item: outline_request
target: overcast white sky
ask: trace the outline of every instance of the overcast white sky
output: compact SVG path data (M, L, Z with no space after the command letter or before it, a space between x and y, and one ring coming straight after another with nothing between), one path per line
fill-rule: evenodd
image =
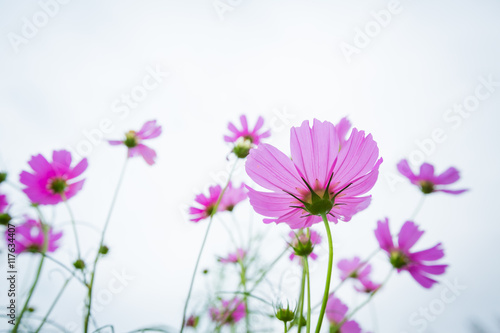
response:
M97 291L106 289L114 274L126 273L134 278L95 315L99 324L114 324L117 332L155 324L178 326L194 263L207 222L194 225L186 220L185 210L197 193L223 177L229 148L222 140L228 121L236 121L243 112L254 122L261 114L274 132L268 142L289 153L289 127L314 118L336 122L346 114L357 128L373 133L384 159L371 206L348 223L333 227L337 259L355 254L367 255L377 246L373 234L377 219L387 216L396 230L409 217L419 198L419 192L404 182L392 183L400 158L422 156L441 172L453 165L461 170L462 179L454 188L470 187L471 192L455 197L438 193L429 197L417 219L427 231L420 243L421 248L443 241L450 269L441 279L465 286L454 300L439 310L439 300L449 293L445 284L426 291L404 274L392 278L388 287L375 298L376 324L369 308L359 313L361 326L373 332L417 333L424 324L410 323L426 317L418 311L434 306L437 310L421 332L472 332L471 321L479 322L487 333L499 331L499 270L496 257L500 249L498 215L499 158L500 54L500 3L496 1L382 1L216 0L70 1L66 4L45 7L51 17L40 12L48 0L25 2L0 0L0 169L6 169L15 179L33 153L49 154L53 149L68 148L82 152L87 148L90 165L84 190L70 202L78 219L101 229L124 158L124 149L103 144L99 137L120 138L128 129L137 129L145 120L158 119L165 133L150 144L158 152L158 162L153 168L136 158L130 163L108 233L109 256L101 262ZM259 215L248 221L251 210L247 202L234 212L244 227L253 222L254 230L269 231L262 260L271 261L281 250L287 226L262 225ZM70 330L72 324L81 325L81 316L75 308L82 305L84 290L73 282L52 317ZM224 230L216 220L201 266L215 265L215 255L222 255L233 248ZM63 279L49 265L32 303L43 313ZM75 254L66 212L60 207L56 209L56 223L67 232L58 259L68 262ZM324 251L314 275L312 288L319 300L324 281L326 261ZM92 228L81 226L84 247L94 250L99 236ZM19 264L26 269L20 283L24 289L32 278L34 259L26 255ZM5 186L0 187L16 201L16 212L26 210L27 202ZM388 268L383 256L375 258L375 276L382 278ZM285 260L274 274L278 296L279 280L290 265ZM198 278L193 305L204 295L204 281ZM123 98L136 90L138 102L127 107ZM156 71L156 81L148 79L145 96L139 96L144 79ZM244 172L237 173L236 181L249 181ZM457 111L464 102L471 111ZM345 292L347 304L355 301ZM7 299L2 290L1 305ZM324 233L320 224L314 229Z

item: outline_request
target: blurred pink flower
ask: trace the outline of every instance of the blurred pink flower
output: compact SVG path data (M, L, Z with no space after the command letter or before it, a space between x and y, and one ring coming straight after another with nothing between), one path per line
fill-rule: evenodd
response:
M360 281L361 286L357 286L355 285L354 287L358 292L371 293L377 290L381 287L381 284L373 282L368 277L362 278L358 279L359 283Z
M427 275L440 275L445 273L445 270L448 265L429 265L429 263L436 261L444 257L444 251L440 242L431 248L422 251L414 252L410 252L411 247L420 239L424 232L419 230L417 225L410 221L405 222L400 231L398 237L398 245L395 245L390 232L388 219L386 217L385 221L378 221L377 228L375 234L381 248L386 251L393 267L397 269L398 273L404 270L409 272L416 281L425 288L433 287L431 286L438 282Z
M328 122L321 122L315 119L311 129L308 121L304 121L301 127L291 128L291 159L273 146L266 144L261 144L251 151L246 163L246 172L259 185L272 192L261 192L248 187L250 202L257 213L269 217L264 219L264 223L287 223L292 229L305 228L322 221L321 214L327 214L328 220L337 223L339 219L347 222L358 212L366 208L370 204L371 196L361 196L373 187L378 177L378 169L383 159L378 157L379 153L377 145L371 135L365 136L364 132L353 129L348 140L340 147L339 128Z
M239 261L243 261L246 255L246 251L240 248L238 248L235 253L229 253L227 257L225 258L219 258L218 261L222 263L238 263Z
M338 327L340 323L344 320L348 311L348 307L338 298L333 295L335 294L330 294L328 300L326 308L326 315L331 327L331 332L346 333L361 333L361 328L356 322L352 320L346 321L339 327Z
M197 202L201 208L195 206L189 207L189 213L193 216L190 220L194 222L198 222L203 219L210 217L214 211L217 202L222 191L221 185L219 185L209 187L209 194L208 198L204 193L198 194L195 198L195 202ZM221 211L222 209L220 203L216 211Z
M371 270L371 265L362 263L360 258L356 256L352 260L344 259L340 260L337 265L340 270L340 277L342 281L348 278L360 279L364 279L370 274Z
M214 322L216 322L221 325L232 324L237 322L244 318L246 314L245 306L244 301L236 297L231 300L221 300L221 305L218 307L211 307L209 310L210 316Z
M28 252L37 253L43 251L44 237L41 223L33 219L29 219L21 225L16 226L15 231L15 238L14 242L15 246L15 253L18 254L24 252ZM47 252L54 252L59 246L58 241L62 236L62 231L55 233L51 227L48 227L47 238ZM5 235L8 240L10 237L6 229Z
M240 138L245 140L249 140L251 144L258 145L261 140L270 136L270 130L263 132L259 133L264 124L264 119L261 117L259 117L255 126L252 131L249 129L247 119L245 115L240 115L240 121L242 126L241 130L236 127L233 123L229 122L228 129L233 133L230 135L225 135L223 139L227 142L237 142Z
M352 126L350 122L347 118L348 117L345 117L341 119L337 125L335 125L336 130L339 141L339 148L341 149L345 146L347 138L347 134Z
M53 162L49 163L44 156L40 154L32 157L28 163L35 173L24 171L20 174L20 182L28 187L23 190L33 203L44 205L54 205L59 203L65 199L69 199L82 189L84 180L74 182L73 179L81 175L89 165L86 158L82 159L77 165L71 168L71 164L72 160L71 153L65 150L54 151L52 156Z
M138 132L131 130L125 134L126 139L122 141L112 140L107 141L112 145L119 145L124 144L128 149L128 158L141 155L149 165L154 165L156 157L156 152L152 149L142 143L143 141L155 138L159 136L162 132L161 126L157 125L156 120L152 120L145 123L142 127Z
M8 203L6 195L0 194L0 214L1 214L5 213L5 209L8 207Z
M297 256L296 252L300 253L301 252L305 251L311 259L316 260L318 256L313 252L314 246L321 243L321 235L313 230L308 231L310 234L308 238L306 231L299 229L297 233L290 231L289 233L290 241L290 245L294 250L289 257L291 261ZM299 263L302 263L299 256Z
M232 211L236 205L247 198L248 194L244 183L243 183L238 187L233 187L232 182L229 182L228 187L227 187L220 204L222 210Z
M196 328L198 326L199 320L199 316L191 315L186 321L185 327L191 327Z
M397 167L399 172L410 180L412 184L418 185L424 194L429 194L435 192L443 192L451 194L460 194L468 190L467 189L457 190L449 190L444 188L440 185L448 185L454 183L460 179L459 171L453 167L449 168L440 175L435 175L434 167L431 164L423 163L420 168L420 174L415 176L409 165L407 160L403 160L398 163Z

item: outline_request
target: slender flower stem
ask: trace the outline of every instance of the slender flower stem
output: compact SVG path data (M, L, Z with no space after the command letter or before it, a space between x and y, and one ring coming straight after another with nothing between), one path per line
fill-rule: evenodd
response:
M262 273L258 280L255 282L249 292L251 294L256 288L263 280L267 274L276 263L280 260L283 255L289 251L289 250L287 247L269 266L269 268L263 272Z
M53 309L59 300L68 284L73 277L74 276L69 276L66 280L58 294L52 304L39 326L35 332L36 333L40 332L41 329L47 320L51 313Z
M242 260L238 259L241 269L241 282L243 287L244 295L243 301L245 306L245 319L246 333L250 333L250 324L249 315L248 300L247 296L248 294L247 290L246 275L246 270Z
M287 324L288 323L284 322L284 333L287 333L288 332L287 328Z
M117 198L124 176L127 164L128 158L127 158L124 163L117 186L115 190L105 223L104 227L101 234L101 238L96 256L94 260L90 281L88 288L87 313L85 317L84 324L84 332L87 333L89 329L89 321L91 316L92 294L97 264L100 257L100 250L104 242L105 236L109 223Z
M76 245L77 251L78 259L81 260L81 251L78 234L77 231L75 220L73 213L70 207L65 195L64 196L64 192L62 195L63 201L69 213L70 217Z
M303 257L303 262L306 274L307 280L307 320L306 333L310 333L311 325L311 303L310 282L310 275L308 261L307 255L306 257ZM299 322L299 326L300 328L300 324Z
M199 264L208 236L212 224L213 218L216 213L223 196L226 190L229 185L232 175L236 167L238 160L236 160L229 174L227 182L225 186L221 192L218 199L213 208L209 220L208 224L200 250L196 261L194 270L192 275L189 289L187 297L184 306L182 319L182 323L180 333L182 333L184 329L186 317L187 310L192 291L194 284L195 279Z
M84 280L83 280L75 274L75 272L65 265L56 259L52 257L47 255L48 254L43 254L45 257L58 265L63 268L67 271L80 282L83 283L81 284L87 288L88 288L88 286Z
M333 263L333 246L332 237L328 220L327 219L326 214L322 214L323 222L324 222L327 234L329 246L329 254L328 267L325 287L322 304L316 329L316 333L320 333L322 323L326 309L327 302L329 294L331 278Z
M300 290L299 299L298 316L295 321L298 323L298 329L297 333L300 333L302 327L301 323L303 314L304 302L305 283L306 273L305 267L303 264L303 268L302 277Z
M417 216L423 206L424 202L425 202L426 194L422 194L422 195L418 203L409 219L411 221L413 221Z

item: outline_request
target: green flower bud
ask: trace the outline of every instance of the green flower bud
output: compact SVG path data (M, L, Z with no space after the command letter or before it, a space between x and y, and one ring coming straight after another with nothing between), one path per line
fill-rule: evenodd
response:
M3 172L1 172L0 175L0 183L4 182L7 178L7 173Z
M101 246L99 250L99 254L104 255L105 255L109 252L109 248L107 246L103 245L104 246Z
M2 213L4 214L0 214L0 225L4 225L7 226L8 224L12 219L12 217L7 213Z
M79 259L77 260L73 263L73 265L74 267L79 270L83 270L85 267L85 262L83 260Z
M287 304L286 308L281 304L280 304L276 307L275 316L277 319L286 323L286 322L293 321L295 317L295 310L293 310L289 308L289 304Z

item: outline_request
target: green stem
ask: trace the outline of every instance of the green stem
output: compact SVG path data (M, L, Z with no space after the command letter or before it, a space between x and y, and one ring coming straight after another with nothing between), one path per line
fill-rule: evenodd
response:
M182 323L180 333L182 333L184 329L187 311L188 306L194 284L195 279L199 264L206 242L213 220L214 215L217 211L219 205L226 190L229 185L231 178L237 164L238 160L236 160L229 174L227 183L221 192L217 201L212 210L202 244L196 261L194 270L192 275L189 289L187 297L184 306L182 319Z
M284 322L284 333L287 333L288 332L287 328L287 324L288 323Z
M409 219L409 221L413 221L417 216L423 206L424 202L425 202L426 194L423 194L420 199L417 205Z
M81 251L78 234L77 231L75 220L73 213L70 207L65 195L64 196L64 192L62 195L63 201L69 213L70 217L76 245L77 251L78 259L81 260Z
M247 295L246 276L246 270L244 265L241 259L238 260L241 268L241 282L243 287L244 295L244 299L243 299L245 307L245 319L246 333L250 333L250 327L249 312Z
M322 323L326 309L329 293L331 278L333 263L333 245L331 232L328 220L327 219L326 214L322 214L323 222L324 222L327 234L329 246L329 252L328 267L325 287L322 304L316 329L316 333L320 333Z
M307 280L307 308L307 320L306 333L310 333L311 325L311 303L310 282L310 275L308 261L307 255L305 258L304 256L303 262L306 274ZM299 322L299 326L300 328L300 324Z
M117 198L124 176L127 164L128 158L127 158L124 163L117 186L115 190L111 204L105 223L103 230L101 234L101 238L96 256L94 260L90 281L88 288L87 313L85 317L84 324L84 332L88 333L90 317L91 317L92 294L97 264L100 257L100 250L104 242L105 236L107 229Z
M289 251L290 250L287 248L269 265L268 269L265 270L253 285L249 292L251 294L262 281L274 265L280 260L283 255Z
M66 279L66 280L58 294L52 304L42 321L39 326L35 332L36 333L38 333L41 329L47 320L51 313L53 309L59 300L68 284L72 278L74 276L71 276Z
M300 333L302 327L301 323L303 315L304 301L305 284L306 272L305 267L304 265L302 274L301 287L299 297L299 305L298 318L295 320L298 324L298 329L297 333Z
M80 282L82 283L82 285L88 288L88 286L85 282L84 280L83 280L74 273L76 272L73 271L68 267L56 259L52 257L47 255L48 254L43 254L46 258L50 260L66 270L67 271Z

